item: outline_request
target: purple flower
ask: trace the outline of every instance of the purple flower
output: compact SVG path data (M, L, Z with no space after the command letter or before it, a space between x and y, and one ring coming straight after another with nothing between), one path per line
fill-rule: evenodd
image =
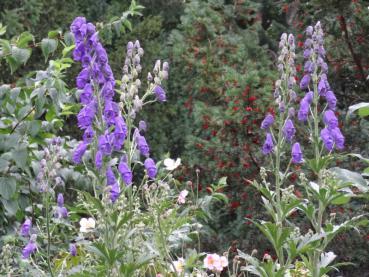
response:
M274 122L274 118L273 115L269 114L264 118L264 119L261 124L261 129L266 129L270 127Z
M69 245L69 252L71 256L77 256L77 248L75 244L73 243Z
M306 29L306 31L305 31L307 36L311 37L313 33L313 27L312 26L308 26Z
M118 170L121 175L122 179L126 185L131 185L133 176L131 171L124 158L122 158L118 166Z
M91 143L95 134L95 133L92 127L90 125L85 131L83 135L83 141L86 143Z
M76 17L72 23L70 29L72 33L73 33L76 40L76 42L78 42L82 40L85 35L86 35L87 31L86 19L83 17Z
M148 176L152 179L155 179L157 173L157 169L155 163L152 158L147 158L144 163L145 168Z
M273 150L274 147L272 135L269 133L266 134L266 139L262 148L262 153L265 155L270 154Z
M127 127L124 120L121 116L117 116L115 119L115 127L113 135L113 145L115 150L120 150L123 144L126 137L127 131Z
M55 216L57 218L66 218L68 216L68 212L66 208L62 206L63 207L59 207L59 205L56 209Z
M293 138L295 134L296 131L292 121L291 119L288 119L285 124L283 128L283 133L286 140L290 142Z
M303 55L304 59L307 59L311 56L312 50L308 48L304 50Z
M333 111L331 110L326 110L323 117L323 122L327 125L329 129L333 129L337 127L338 127L338 120Z
M115 117L117 116L117 111L118 113L119 108L118 108L116 103L112 101L109 100L105 102L104 114L105 120L108 124L114 124Z
M328 106L330 110L335 110L336 106L337 100L334 93L333 92L333 91L328 90L325 96L325 97L328 103Z
M311 78L310 74L305 74L301 80L300 85L300 89L305 90L303 89L307 89L311 80Z
M305 102L309 103L309 105L313 102L314 96L314 92L312 91L308 91L310 92L307 92L301 101L307 101Z
M288 116L289 118L293 118L295 115L295 109L292 107L290 107L288 111Z
M332 136L337 149L341 150L344 149L345 138L344 137L341 132L339 128L335 128L331 130L331 134Z
M308 61L305 62L304 67L304 72L309 73L313 73L315 68L314 62L313 64L312 62L308 60Z
M83 89L88 82L90 78L89 70L90 69L86 68L82 70L77 77L77 83L76 81L77 87L77 88L82 89Z
M34 253L36 251L37 247L36 242L31 239L25 247L23 248L22 253L22 258L24 259L28 259L32 253Z
M82 93L80 95L80 102L84 104L89 104L93 99L93 88L91 84L87 83L84 87Z
M141 120L140 122L139 120L139 128L137 128L141 131L146 132L147 128L147 126L145 121Z
M330 151L333 149L334 141L334 140L329 129L327 128L321 129L320 136L323 142L326 149Z
M92 100L90 103L90 104L81 109L77 116L78 124L78 125L81 129L85 129L92 125L95 116L96 110L95 104Z
M57 218L66 218L68 216L68 212L66 208L64 206L64 198L62 194L60 192L57 197L57 206L55 214L56 219Z
M110 189L110 198L113 203L117 200L120 194L120 188L117 182L113 184Z
M326 92L330 89L328 82L325 76L323 75L320 79L319 83L318 84L318 89L319 95L324 96L325 96Z
M165 92L161 86L158 85L157 84L153 90L154 94L155 92L156 99L160 102L165 102L166 100L166 96Z
M77 164L81 163L82 159L83 156L87 149L87 145L86 143L82 141L77 147L74 152L73 155L73 161L76 165Z
M297 142L293 144L292 149L292 154L291 152L292 158L292 163L293 163L297 164L302 162L303 160L303 155L300 146L301 145Z
M97 151L95 155L95 165L97 169L101 169L102 168L103 160L103 155L102 151Z
M104 99L107 100L111 100L113 98L114 94L114 84L111 82L106 82L103 87L102 89L102 93L101 93ZM111 72L110 66L108 69L110 69Z
M298 120L301 121L307 121L310 109L310 104L306 101L302 100L300 103L300 108L298 112Z
M102 153L102 154L106 156L106 155L110 155L112 152L112 148L110 135L109 135L106 131L104 135L100 135L98 139L98 148Z
M149 156L149 152L150 150L145 138L145 137L139 134L137 134L136 139L137 146L141 154L142 155L147 157Z
M30 219L26 219L22 225L21 227L21 231L20 232L23 237L29 236L30 234L30 230L32 227L32 221Z
M57 197L57 204L59 207L63 207L64 205L64 198L62 193L59 193Z
M107 185L112 185L116 183L117 181L114 173L110 166L108 166L106 170L106 173Z

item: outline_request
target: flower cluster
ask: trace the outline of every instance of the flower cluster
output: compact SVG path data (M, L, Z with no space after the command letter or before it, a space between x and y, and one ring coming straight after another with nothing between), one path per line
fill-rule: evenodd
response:
M320 133L320 137L323 142L326 149L332 152L334 146L338 149L344 149L344 138L338 126L338 121L334 112L337 100L334 93L331 88L327 79L328 67L327 63L325 61L326 52L323 44L324 40L324 36L320 21L314 27L310 26L306 28L306 40L304 44L304 57L305 61L304 68L304 75L300 83L300 89L306 91L306 93L300 103L300 107L298 113L298 119L301 121L307 121L310 113L312 103L317 106L320 97L325 99L327 103L325 111L323 115L323 121L325 126ZM317 90L312 89L312 83L317 83Z
M278 136L282 136L283 140L292 143L296 132L293 122L295 112L294 108L289 106L296 100L296 93L293 88L296 84L296 70L294 62L295 56L295 42L294 35L283 33L279 44L280 54L278 58L278 67L281 77L280 79L276 81L275 86L274 97L278 106L279 115L278 122L281 131ZM275 141L278 141L279 137L273 137L272 127L276 120L272 114L268 114L262 122L261 125L261 129L267 130L265 142L262 147L262 154L267 155L273 152L275 145ZM291 150L292 162L295 163L300 163L303 161L303 157L300 145L297 141L292 146ZM288 109L288 113L286 113L286 109Z
M138 77L142 70L140 62L144 52L138 40L134 42L128 41L120 88L120 103L114 102L115 90L115 80L111 69L109 65L107 53L100 42L94 24L88 23L84 17L77 17L71 25L71 30L74 35L76 46L73 54L74 60L81 62L82 68L76 80L80 95L80 101L83 107L77 117L79 126L84 132L83 139L74 151L73 160L76 164L80 163L89 146L92 145L91 150L97 170L105 172L106 181L110 194L110 200L114 203L120 195L120 187L115 174L116 170L120 173L121 180L129 187L132 183L133 176L132 169L132 155L134 148L145 158L144 165L149 178L153 180L158 172L154 161L150 156L150 148L143 134L147 128L145 121L140 121L138 128L134 128L133 121L144 104L147 96L154 95L159 102L163 102L167 99L165 92L161 86L161 81L168 78L169 65L165 61L162 66L160 61L156 62L152 75L148 73L148 91L140 98L138 93L142 83ZM124 152L116 169L109 162L114 152Z
M122 148L127 135L127 127L125 121L120 112L119 106L114 100L115 90L115 80L110 66L108 62L108 57L104 48L100 42L95 27L92 23L88 23L84 17L77 17L71 25L71 30L74 36L76 45L73 55L74 60L82 63L82 69L77 77L76 84L80 94L80 101L83 106L77 117L79 127L84 130L83 139L74 151L73 160L77 164L81 162L83 156L87 150L89 144L93 144L97 145L97 149L93 149L95 166L98 170L102 170L104 159L110 157L114 151L120 151ZM110 198L114 202L120 194L120 188L113 172L109 166L106 170L107 184L110 191Z
M217 254L207 254L207 255L204 260L204 266L205 268L214 272L222 272L224 268L228 266L228 259L224 256L220 256Z

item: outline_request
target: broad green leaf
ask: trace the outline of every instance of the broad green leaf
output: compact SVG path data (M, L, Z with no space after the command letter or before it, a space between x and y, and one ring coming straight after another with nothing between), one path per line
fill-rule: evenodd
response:
M25 64L29 58L31 54L31 50L29 49L19 48L15 46L13 46L12 49L12 56L19 65L21 64Z
M28 47L29 42L34 40L34 36L31 33L27 32L23 32L19 37L17 41L17 46L21 48L25 48Z
M12 151L12 157L17 165L19 167L23 169L26 167L28 155L28 152L26 148L22 147L23 148L19 148Z
M7 216L14 216L16 213L18 209L18 206L17 201L13 200L0 199L6 211Z
M49 55L53 53L57 48L57 40L53 39L45 38L41 41L41 47L43 54L45 58L45 62L47 60Z
M0 177L0 194L4 199L9 200L11 199L16 190L16 179L13 177Z
M334 173L338 180L339 180L346 184L347 183L352 185L356 187L363 192L367 192L369 190L368 185L365 179L360 174L349 170L336 167L330 169L330 171L334 172Z
M359 115L363 117L369 115L369 103L363 103L365 102L361 103L360 103L350 106L348 110L347 117L356 111L359 110Z
M331 203L335 205L340 205L347 204L350 200L351 198L349 196L343 195L339 195L341 196L336 197Z

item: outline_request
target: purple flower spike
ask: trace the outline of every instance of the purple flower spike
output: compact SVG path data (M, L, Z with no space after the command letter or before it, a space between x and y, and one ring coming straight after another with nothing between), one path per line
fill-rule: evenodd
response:
M331 110L327 110L324 114L323 119L324 123L328 126L329 129L333 129L337 127L338 127L338 120L333 111Z
M330 151L333 150L334 141L330 131L328 128L325 128L321 130L320 136L323 142L326 149Z
M23 237L26 237L30 235L30 231L32 226L32 221L30 219L26 219L22 225L21 227L21 231L20 232Z
M83 135L83 141L86 143L91 143L95 134L95 133L92 127L90 125L85 131Z
M124 159L122 158L118 166L118 170L121 175L122 179L127 186L132 184L132 179L133 177L132 172Z
M323 75L320 80L318 84L318 89L319 95L324 96L325 96L326 93L330 88L329 84L325 76L326 75Z
M297 142L293 144L292 149L292 163L293 163L297 164L302 163L303 159L303 155L300 146L301 145Z
M274 123L274 119L273 115L269 114L264 118L264 119L261 124L261 129L267 129Z
M296 131L294 126L292 120L288 119L285 124L283 129L283 133L286 140L290 142L293 138L295 134Z
M90 103L92 101L93 97L93 88L91 84L87 83L84 88L81 94L80 95L80 102L86 105Z
M76 244L72 243L73 244L70 244L69 248L69 252L71 256L75 256L73 257L77 256L77 249Z
M327 100L329 109L331 110L335 110L336 108L337 99L336 98L334 93L332 92L334 91L328 91L325 96L326 100Z
M306 76L305 74L301 80L300 85L300 89L304 90L307 89L308 89L309 84L311 80L311 78L310 74L306 74Z
M81 163L82 159L83 156L87 149L87 144L85 142L81 142L77 147L75 151L74 152L73 157L73 161L76 165L77 164Z
M139 129L138 127L139 131L141 131L146 132L147 128L147 125L145 121L141 120L139 123Z
M165 92L161 86L157 85L156 86L153 90L154 94L155 94L156 98L159 102L165 102L166 100L166 96Z
M61 218L66 218L68 216L68 212L66 208L62 206L61 207L59 206L56 208L55 217L60 219Z
M270 154L273 150L274 147L272 135L269 133L267 133L266 138L266 139L262 148L262 153L265 155Z
M147 158L144 163L145 168L147 172L147 174L151 179L155 179L157 173L157 169L155 163L152 158Z

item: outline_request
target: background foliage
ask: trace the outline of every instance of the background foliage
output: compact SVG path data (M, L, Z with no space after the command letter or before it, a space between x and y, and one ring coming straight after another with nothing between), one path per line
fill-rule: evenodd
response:
M228 187L224 190L230 199L228 207L213 210L213 220L208 223L209 233L205 241L211 248L218 244L221 250L236 246L250 252L254 247L268 251L268 246L262 247L255 227L246 223L245 218L260 218L259 197L247 180L255 178L262 160L259 152L260 140L259 125L266 112L275 112L268 107L272 97L277 46L282 29L296 34L298 48L302 49L303 30L307 25L320 20L327 35L326 45L329 67L329 78L340 104L339 111L349 150L367 157L369 153L369 120L353 115L346 118L346 107L368 99L369 41L369 17L368 2L359 0L331 1L296 1L194 0L188 1L174 0L138 1L144 7L143 16L132 19L131 24L122 27L131 32L117 32L114 27L103 29L102 38L108 50L113 71L120 74L124 57L126 42L139 39L145 50L144 69L159 57L170 61L170 76L168 86L168 103L162 106L154 106L145 111L143 118L150 118L149 139L155 157L164 156L168 150L175 156L183 157L184 163L179 179L194 183L199 177L199 189L206 195L210 189L209 185L222 176L228 176ZM86 1L2 0L0 6L0 21L7 31L1 36L4 59L0 59L0 107L5 113L1 115L0 138L0 227L4 235L12 230L24 216L23 210L32 200L32 180L35 176L29 162L40 148L42 140L55 133L79 139L80 135L73 127L75 120L73 106L65 110L65 103L75 102L73 77L78 70L67 70L71 63L62 52L69 43L65 32L75 16L84 15L89 21L108 23L118 19L129 6L129 1ZM339 237L339 248L334 250L345 259L358 264L359 274L366 271L369 241L369 230L364 230L361 234L353 233ZM65 185L87 186L77 172L72 167L65 175ZM367 209L361 201L355 201L352 206L334 207L332 212L354 214L356 210ZM345 159L341 161L350 169L361 170L366 166L356 159ZM52 83L43 82L46 74L52 74ZM297 64L300 77L303 71L303 64ZM75 201L73 194L68 201ZM7 51L7 40L11 46ZM56 110L49 108L56 105Z

